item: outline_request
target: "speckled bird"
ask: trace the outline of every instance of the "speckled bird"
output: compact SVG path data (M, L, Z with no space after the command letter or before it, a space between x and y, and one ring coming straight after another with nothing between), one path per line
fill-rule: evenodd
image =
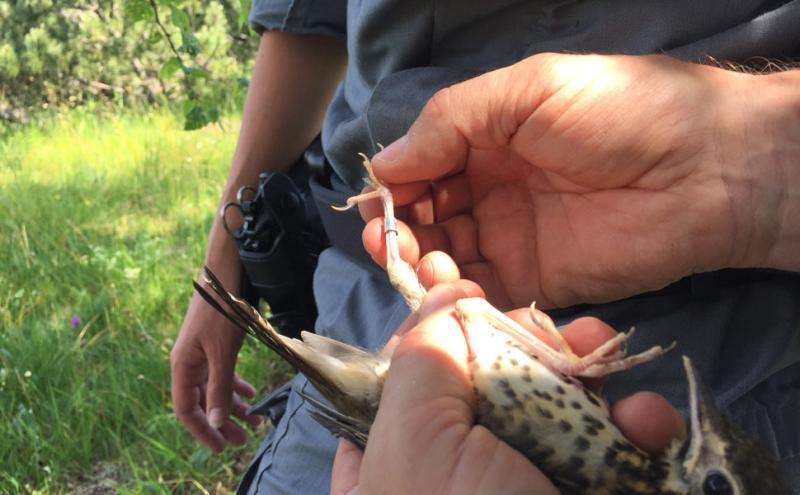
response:
M669 350L657 346L635 356L625 356L625 343L631 334L619 334L585 357L574 354L551 320L531 306L531 320L549 335L555 347L549 346L481 298L468 298L457 301L455 310L462 324L469 348L469 368L478 406L477 421L520 452L545 473L563 494L610 495L757 495L789 495L791 491L769 453L718 412L711 397L700 382L690 360L684 357L689 397L689 430L686 438L676 439L662 455L648 454L631 443L612 422L607 402L584 385L578 378L605 376L653 360ZM312 414L324 427L363 448L376 415L390 359L389 353L371 352L304 331L300 340L282 336L248 304L228 293L216 277L206 268L206 282L218 298L213 297L197 282L194 287L208 302L242 330L267 345L309 379L329 403L306 397L312 406ZM348 200L348 207L370 198L380 199L384 207L389 279L402 294L413 311L419 308L425 292L412 268L399 257L391 194L373 175L365 156L369 184L375 190Z

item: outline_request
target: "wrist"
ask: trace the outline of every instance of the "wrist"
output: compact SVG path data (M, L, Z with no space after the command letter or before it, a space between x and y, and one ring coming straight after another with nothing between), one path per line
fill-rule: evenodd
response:
M214 308L198 293L194 292L185 316L181 334L205 335L203 339L221 340L227 342L228 348L237 352L244 340L245 335L231 322Z
M744 119L742 142L744 146L739 160L742 179L729 181L737 232L742 234L737 241L739 253L734 260L734 266L767 268L800 271L800 209L800 70L760 76L747 76L750 94L741 100L746 106L740 113Z
M218 215L214 221L210 230L203 265L209 267L226 288L235 294L239 294L242 272L242 268L236 242L223 226ZM203 278L202 269L198 274L199 279Z

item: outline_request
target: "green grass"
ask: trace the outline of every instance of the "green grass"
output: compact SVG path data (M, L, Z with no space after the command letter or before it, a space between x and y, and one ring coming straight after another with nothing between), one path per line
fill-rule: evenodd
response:
M224 493L234 487L258 439L242 449L215 456L191 439L171 413L168 356L192 290L190 282L201 266L207 230L210 226L235 142L239 120L194 132L183 132L181 119L167 112L99 116L73 111L0 136L0 493L63 493L91 483L111 485L119 493ZM270 367L268 354L247 344L242 352L238 371L253 383L266 388L285 378L285 369ZM69 322L74 314L82 321L75 329Z

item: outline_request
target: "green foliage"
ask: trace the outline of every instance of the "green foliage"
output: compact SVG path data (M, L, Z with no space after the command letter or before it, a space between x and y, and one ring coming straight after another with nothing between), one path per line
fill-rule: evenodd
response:
M24 1L0 0L0 120L25 121L33 111L52 107L77 106L92 101L104 101L117 105L164 104L174 103L185 108L185 127L194 129L219 120L225 109L239 105L244 91L238 81L249 76L256 40L247 30L245 21L250 0L229 1L175 0L31 0Z
M174 114L164 111L145 116L128 113L101 120L83 107L0 136L0 354L0 493L222 493L233 489L257 443L255 436L248 447L215 457L188 435L171 412L168 355L191 293L191 282L202 262L205 241L233 149L238 121L226 121L227 131L213 125L195 133L184 133ZM257 386L269 387L285 380L285 370L269 366L270 356L258 346L246 345L240 357L239 372Z

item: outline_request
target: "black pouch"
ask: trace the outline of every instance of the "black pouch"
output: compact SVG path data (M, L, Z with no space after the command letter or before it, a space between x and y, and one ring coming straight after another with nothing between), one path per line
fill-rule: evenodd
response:
M236 202L226 204L221 212L226 229L225 214L229 207L239 208L244 224L234 232L228 231L236 240L243 269L241 296L256 308L262 300L269 305L269 321L284 335L295 337L303 330L312 331L317 314L312 287L312 278L319 254L329 244L308 185L309 178L324 167L324 157L317 140L294 165L289 173L267 172L260 174L257 188L246 186L239 190Z

